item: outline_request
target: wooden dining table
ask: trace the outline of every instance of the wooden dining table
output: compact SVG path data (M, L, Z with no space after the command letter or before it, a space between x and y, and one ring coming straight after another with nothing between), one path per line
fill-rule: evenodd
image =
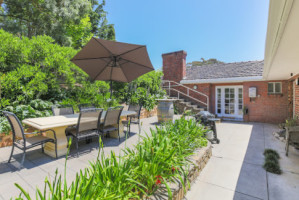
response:
M64 115L45 117L24 119L22 122L27 125L32 127L38 130L44 130L51 129L55 131L57 140L57 152L58 156L61 156L66 155L67 151L67 138L65 132L66 128L70 126L76 125L78 121L79 114L73 114L69 115ZM44 148L44 152L48 155L52 157L56 157L55 154L55 144L49 142L45 144ZM136 112L132 111L122 111L121 116L122 117L133 116L137 114ZM101 116L101 122L103 122L106 114L106 110L105 112L104 110ZM123 126L121 122L120 124L120 134L124 135L123 132ZM49 133L46 132L47 136L53 138L53 134L49 131ZM118 136L116 134L111 134L110 136L114 137Z

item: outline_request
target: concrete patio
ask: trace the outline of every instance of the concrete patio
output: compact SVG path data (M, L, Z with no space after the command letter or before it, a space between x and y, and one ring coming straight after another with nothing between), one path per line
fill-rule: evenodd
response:
M291 147L289 157L284 156L284 144L275 138L271 133L278 128L276 125L256 123L223 122L217 126L219 137L222 143L213 145L213 155L209 162L195 182L186 196L187 200L199 199L220 200L231 199L246 199L250 200L261 199L298 199L299 193L299 152ZM53 180L56 168L62 175L64 171L65 158L53 159L46 155L41 153L41 148L33 150L27 153L24 169L18 171L17 169L21 156L15 155L12 164L6 164L11 148L0 148L0 199L8 200L7 199L18 196L19 191L13 184L18 183L27 190L33 195L36 187L43 188L44 180L46 176ZM72 147L67 166L67 172L66 176L68 182L74 180L76 172L88 166L90 161L95 160L98 153L97 140L87 145L84 141L79 144L80 155L78 159L76 156L76 150ZM283 171L283 175L275 175L270 173L266 173L262 166L264 158L262 154L265 148L272 148L277 150L281 155L280 163ZM132 125L132 133L126 142L122 139L120 145L117 139L108 138L103 141L105 145L104 150L107 155L112 150L118 155L125 146L131 147L138 142L138 126ZM142 119L142 136L157 124L157 117Z
M213 145L213 154L210 160L197 179L195 183L191 186L191 190L186 194L186 199L191 200L197 199L204 200L219 200L256 200L260 199L267 200L292 200L299 199L299 151L291 147L290 152L288 157L285 156L284 144L271 134L277 129L276 125L257 123L249 123L223 122L217 126L218 136L221 141L219 145ZM281 158L279 161L283 172L280 176L266 172L262 167L264 160L263 152L265 148L275 149L279 153Z
M19 184L31 194L31 197L35 197L35 188L38 187L43 189L45 177L49 177L50 181L54 179L56 169L58 169L59 174L64 174L65 157L61 157L57 159L52 158L42 153L40 147L31 150L26 153L26 158L24 164L24 168L20 170L17 170L22 155L20 150L15 149L14 156L12 162L8 164L7 161L10 155L11 147L6 147L4 148L0 148L0 200L6 200L19 195L20 191L14 184L15 183ZM76 151L75 146L73 143L67 163L67 171L66 176L68 184L76 178L76 172L89 166L89 161L95 161L98 154L98 143L97 139L93 139L93 143L87 144L83 141L79 143L79 157L76 156ZM109 154L113 150L117 156L125 147L131 147L137 143L139 138L138 133L138 126L133 124L131 126L131 135L126 141L122 137L120 144L117 138L104 138L104 150L105 154ZM150 132L150 128L155 128L157 117L152 117L150 118L142 119L142 136Z

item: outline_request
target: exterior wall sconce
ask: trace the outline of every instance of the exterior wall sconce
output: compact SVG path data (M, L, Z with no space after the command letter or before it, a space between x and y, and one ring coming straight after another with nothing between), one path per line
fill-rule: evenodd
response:
M198 88L197 85L194 85L193 88L194 89L196 90Z

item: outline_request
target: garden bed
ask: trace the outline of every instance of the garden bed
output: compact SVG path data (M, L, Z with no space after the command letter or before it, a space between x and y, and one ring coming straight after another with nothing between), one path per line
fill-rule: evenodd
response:
M190 184L191 185L201 172L206 165L212 155L212 147L210 142L208 142L208 145L195 151L193 156L191 156L191 159L193 163L189 168L188 171L187 182L186 179L184 184L183 185L179 179L177 179L177 181L173 183L169 183L172 193L172 199L175 200L180 200L184 199L184 195L185 195L189 188L189 186L188 181ZM168 193L166 187L161 187L155 194L150 197L145 199L151 200L155 200L159 199L160 200L169 199ZM182 186L185 185L185 187Z
M141 136L139 143L132 148L125 148L121 154L121 157L117 157L113 151L110 155L104 155L103 144L99 141L101 147L96 161L91 163L89 167L77 173L75 181L67 184L63 177L58 174L51 183L47 179L45 188L37 189L38 196L37 199L50 199L58 197L57 199L72 199L76 198L85 199L146 199L154 197L158 195L164 195L166 199L181 199L184 194L184 190L198 175L205 165L211 155L211 145L204 136L207 130L193 119L187 119L183 117L173 123L169 123L162 126L158 126L145 136ZM26 199L30 199L27 193L18 185ZM41 191L48 191L44 193Z

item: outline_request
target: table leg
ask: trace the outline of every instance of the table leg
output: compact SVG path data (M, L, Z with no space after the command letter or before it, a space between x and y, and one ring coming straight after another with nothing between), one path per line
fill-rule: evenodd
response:
M125 137L124 128L124 127L121 121L119 123L119 129L120 138L121 138ZM114 131L110 133L109 132L110 137L114 138L118 138L118 131ZM118 125L117 125L117 124L113 126L117 127Z
M56 134L57 142L57 153L58 157L66 155L67 151L67 138L65 134L65 129L68 127L66 126L64 127L59 127L51 129L54 130ZM55 152L55 144L49 142L45 144L44 148L44 152L48 155L55 158L56 157ZM53 134L50 132L46 135L49 137L53 138Z

